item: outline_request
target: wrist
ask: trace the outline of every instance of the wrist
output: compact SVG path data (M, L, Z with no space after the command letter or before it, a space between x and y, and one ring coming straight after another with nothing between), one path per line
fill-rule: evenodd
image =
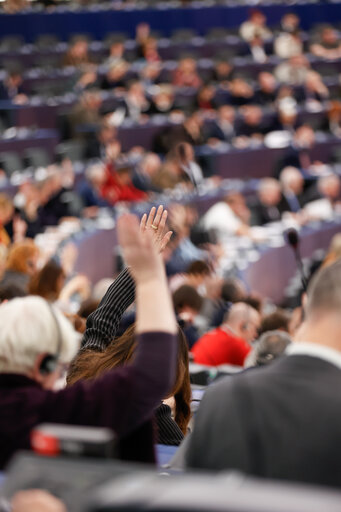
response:
M134 279L137 287L145 286L147 285L151 285L155 286L156 283L160 284L161 283L165 283L167 282L165 273L162 268L160 271L154 271L149 273L145 273L142 275L135 275L133 271L133 273Z

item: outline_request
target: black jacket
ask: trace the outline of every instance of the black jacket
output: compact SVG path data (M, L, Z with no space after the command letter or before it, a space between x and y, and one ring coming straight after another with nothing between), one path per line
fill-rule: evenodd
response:
M284 357L264 368L256 368L222 380L208 389L202 401L186 455L187 465L193 468L202 468L215 470L236 469L254 476L341 487L341 395L339 391L341 384L341 369L334 365L319 358L306 355L292 355Z

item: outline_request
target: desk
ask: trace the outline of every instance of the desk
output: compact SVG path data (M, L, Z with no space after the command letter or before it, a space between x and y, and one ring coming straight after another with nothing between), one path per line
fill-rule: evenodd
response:
M0 152L17 152L21 155L23 155L26 149L34 147L38 148L42 148L46 149L51 158L51 161L53 161L55 152L55 148L58 143L58 135L56 131L52 130L38 130L33 133L29 133L25 136L20 137L20 135L13 138L1 138L0 143Z

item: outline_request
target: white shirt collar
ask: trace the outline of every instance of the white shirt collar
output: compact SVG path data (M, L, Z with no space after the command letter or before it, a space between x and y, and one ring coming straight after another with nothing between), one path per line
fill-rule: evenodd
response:
M341 369L341 352L326 346L320 345L314 343L304 342L300 342L296 343L294 342L287 347L286 351L286 355L305 355L319 358L328 362Z

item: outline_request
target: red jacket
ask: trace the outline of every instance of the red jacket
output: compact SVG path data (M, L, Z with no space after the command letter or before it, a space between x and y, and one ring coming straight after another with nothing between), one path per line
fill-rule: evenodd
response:
M127 184L121 184L118 178L118 176L114 168L110 163L106 167L106 179L105 183L101 186L101 196L106 200L112 205L120 201L141 201L146 199L147 197L146 193L136 188L131 182Z
M213 366L217 366L223 364L228 364L242 366L246 357L251 350L251 346L243 339L236 336L231 332L226 331L221 328L218 328L207 333L196 342L191 351L194 357L195 364L196 363Z

